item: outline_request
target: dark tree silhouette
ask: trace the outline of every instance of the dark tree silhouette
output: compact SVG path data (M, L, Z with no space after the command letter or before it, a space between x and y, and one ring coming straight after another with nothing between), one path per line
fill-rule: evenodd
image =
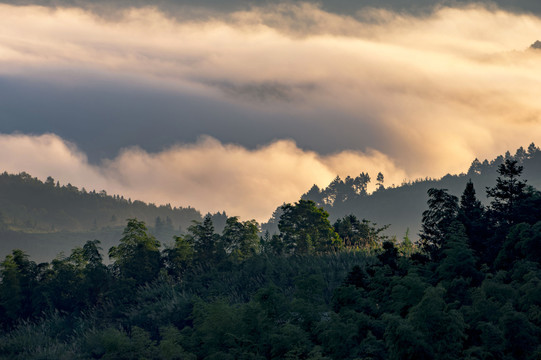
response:
M526 182L519 179L523 170L523 166L518 165L516 160L506 158L505 162L499 165L498 172L499 176L496 180L496 185L491 188L487 188L487 196L494 199L491 201L489 214L493 221L493 225L497 227L503 226L505 227L516 223L516 214L515 210L519 206L521 202L527 198L526 187Z
M472 249L480 259L481 263L485 262L484 256L487 244L486 239L488 236L486 220L484 207L477 198L473 183L472 184L471 178L466 185L466 187L461 197L458 215L458 220L464 225L469 244Z
M446 189L438 189L432 188L428 190L429 199L427 200L428 208L422 215L422 229L420 235L420 244L423 251L430 255L433 260L438 260L441 252L445 237L452 222L456 219L458 212L458 197L448 194Z
M378 228L377 228L375 223L371 223L364 218L361 222L355 215L351 214L336 221L333 225L334 229L343 241L344 246L351 248L366 248L375 247L386 237L380 234L390 226L388 225Z
M189 241L192 245L195 253L194 257L196 261L205 263L211 262L215 260L216 250L217 250L216 245L218 241L219 235L215 233L213 222L210 214L207 214L202 222L194 221L194 224L187 229L190 233Z

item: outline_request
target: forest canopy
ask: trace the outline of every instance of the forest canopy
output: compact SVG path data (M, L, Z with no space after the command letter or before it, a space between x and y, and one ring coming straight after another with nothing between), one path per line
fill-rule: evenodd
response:
M541 354L541 243L541 194L521 178L523 168L516 159L506 159L498 166L498 179L485 190L491 202L485 206L478 200L475 184L470 180L459 198L442 189L430 188L419 241L414 244L407 234L400 242L383 234L384 227L350 214L331 223L327 212L309 199L282 205L278 233L258 235L259 224L229 216L221 233L216 231L210 215L193 222L185 234L175 236L173 244L163 247L141 220L129 219L118 244L107 250L112 264L104 265L99 240L91 241L48 263L35 263L22 250L15 250L0 263L0 355L10 359L52 358L149 359L537 359Z

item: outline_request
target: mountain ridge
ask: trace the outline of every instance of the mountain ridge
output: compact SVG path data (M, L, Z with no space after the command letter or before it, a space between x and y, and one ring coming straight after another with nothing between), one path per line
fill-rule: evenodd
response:
M62 186L51 177L44 182L24 172L16 175L4 172L0 177L0 258L6 255L15 248L19 248L39 261L46 261L62 252L66 252L90 239L99 239L105 249L115 245L120 237L127 218L136 218L147 223L152 234L164 244L170 243L173 236L182 234L194 221L203 221L202 213L191 207L172 207L168 204L159 206L125 198L119 195L109 195L104 191L87 191L68 184ZM486 187L494 186L498 166L508 158L515 158L524 168L524 178L534 187L541 188L541 151L533 142L526 150L521 146L513 156L508 152L490 161L475 159L466 173L454 175L448 174L439 179L420 179L404 183L398 186L385 187L382 178L378 182L379 188L370 195L366 190L371 177L364 173L355 178L348 177L343 180L338 177L325 188L314 186L300 197L305 200L311 200L328 212L330 220L334 221L349 214L383 225L389 224L386 234L401 239L408 231L411 239L415 240L420 229L422 213L426 208L427 192L429 188L446 188L452 195L460 196L469 180L473 181L479 199L487 205L488 201L485 192ZM278 233L278 223L281 212L278 207L268 222L261 224L261 232ZM211 215L215 229L220 233L227 219L226 212Z
M520 165L524 166L523 178L527 180L528 184L536 188L541 188L541 150L532 142L527 149L519 147L513 156L508 150L504 155L498 156L492 160L474 160L466 173L452 175L448 174L438 179L426 178L405 182L398 186L386 187L382 185L372 193L367 193L366 188L371 180L369 174L362 173L356 178L347 177L344 181L338 177L325 188L321 189L315 185L300 198L314 201L317 205L324 208L329 214L329 218L333 221L350 214L384 225L389 224L387 234L401 239L409 230L410 237L415 238L421 227L422 212L426 209L427 191L431 188L443 188L448 190L451 195L460 196L465 188L467 182L471 179L473 183L478 197L484 204L489 204L485 192L487 187L492 187L495 182L499 165L509 158L516 159ZM262 225L263 232L268 230L270 234L278 232L278 223L280 212L279 207L268 222Z
M108 195L104 190L100 191L80 189L70 184L62 185L50 177L44 182L27 173L11 174L4 172L0 176L0 257L3 257L16 248L23 250L39 261L49 260L63 251L68 252L71 248L81 245L86 241L97 238L102 242L104 249L117 244L122 234L126 219L136 218L148 224L153 234L164 244L170 243L173 236L181 234L195 221L202 221L203 217L200 211L190 207L173 207L169 204L157 205L137 200L126 199L120 195ZM227 216L224 212L211 215L217 229L223 228Z

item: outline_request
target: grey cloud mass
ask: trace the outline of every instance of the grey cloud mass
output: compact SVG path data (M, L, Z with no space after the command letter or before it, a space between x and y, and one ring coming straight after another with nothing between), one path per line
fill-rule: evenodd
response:
M78 7L89 10L106 17L113 17L121 15L122 10L132 7L155 7L180 19L192 19L197 18L202 19L227 13L249 9L254 6L267 6L271 4L292 4L307 3L320 6L326 11L341 14L354 14L362 8L384 8L392 11L415 14L428 14L435 8L445 6L461 6L473 4L484 4L488 6L497 6L508 11L541 14L541 3L536 0L494 0L488 1L466 0L376 0L313 0L303 1L231 0L227 1L213 0L95 0L49 0L45 1L31 0L5 0L1 3L20 5L18 6L35 5L54 7Z
M176 144L195 142L202 135L209 135L228 143L236 143L251 149L278 139L295 139L299 146L325 153L332 153L347 148L367 148L384 143L383 129L356 121L356 116L336 112L332 109L318 108L297 109L292 102L303 101L305 94L313 90L314 85L306 84L213 82L199 81L226 96L222 98L211 94L195 94L185 89L164 89L157 84L133 82L128 78L109 73L50 70L45 76L40 75L37 79L31 75L15 76L0 76L0 133L28 133L33 134L54 133L77 144L88 156L91 162L113 157L124 147L138 146L152 153Z

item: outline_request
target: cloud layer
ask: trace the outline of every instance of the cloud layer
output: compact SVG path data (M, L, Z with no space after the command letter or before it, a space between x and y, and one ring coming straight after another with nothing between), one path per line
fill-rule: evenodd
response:
M0 161L7 172L18 172L25 169L42 180L54 173L62 182L89 189L104 189L111 193L118 193L128 197L162 204L169 203L175 206L192 206L203 211L217 212L226 209L228 213L238 215L245 219L255 218L260 221L265 221L276 207L285 201L293 202L315 182L320 186L325 186L338 174L344 174L362 167L370 172L382 170L394 175L397 181L405 176L385 155L373 151L367 155L349 151L327 156L321 156L314 152L300 150L292 141L281 140L251 151L237 145L223 144L213 138L205 137L195 144L175 146L159 153L150 154L139 148L126 149L115 159L104 161L100 166L89 164L85 156L75 146L52 134L38 136L18 135L0 135Z
M58 136L3 135L2 142L9 171L26 171L41 177L49 175L87 188L101 188L149 201L175 203L262 219L283 201L293 201L312 184L326 185L336 174L355 176L362 171L383 171L388 182L400 183L404 179L464 171L474 157L490 157L533 141L541 143L541 104L539 100L541 51L526 50L541 34L541 18L482 7L441 8L426 16L403 15L379 9L366 9L352 16L329 13L311 4L264 6L192 20L173 18L153 8L130 9L115 18L104 18L79 9L0 5L0 108L0 133L53 134ZM30 154L38 149L44 154L58 150L62 155L37 160Z

